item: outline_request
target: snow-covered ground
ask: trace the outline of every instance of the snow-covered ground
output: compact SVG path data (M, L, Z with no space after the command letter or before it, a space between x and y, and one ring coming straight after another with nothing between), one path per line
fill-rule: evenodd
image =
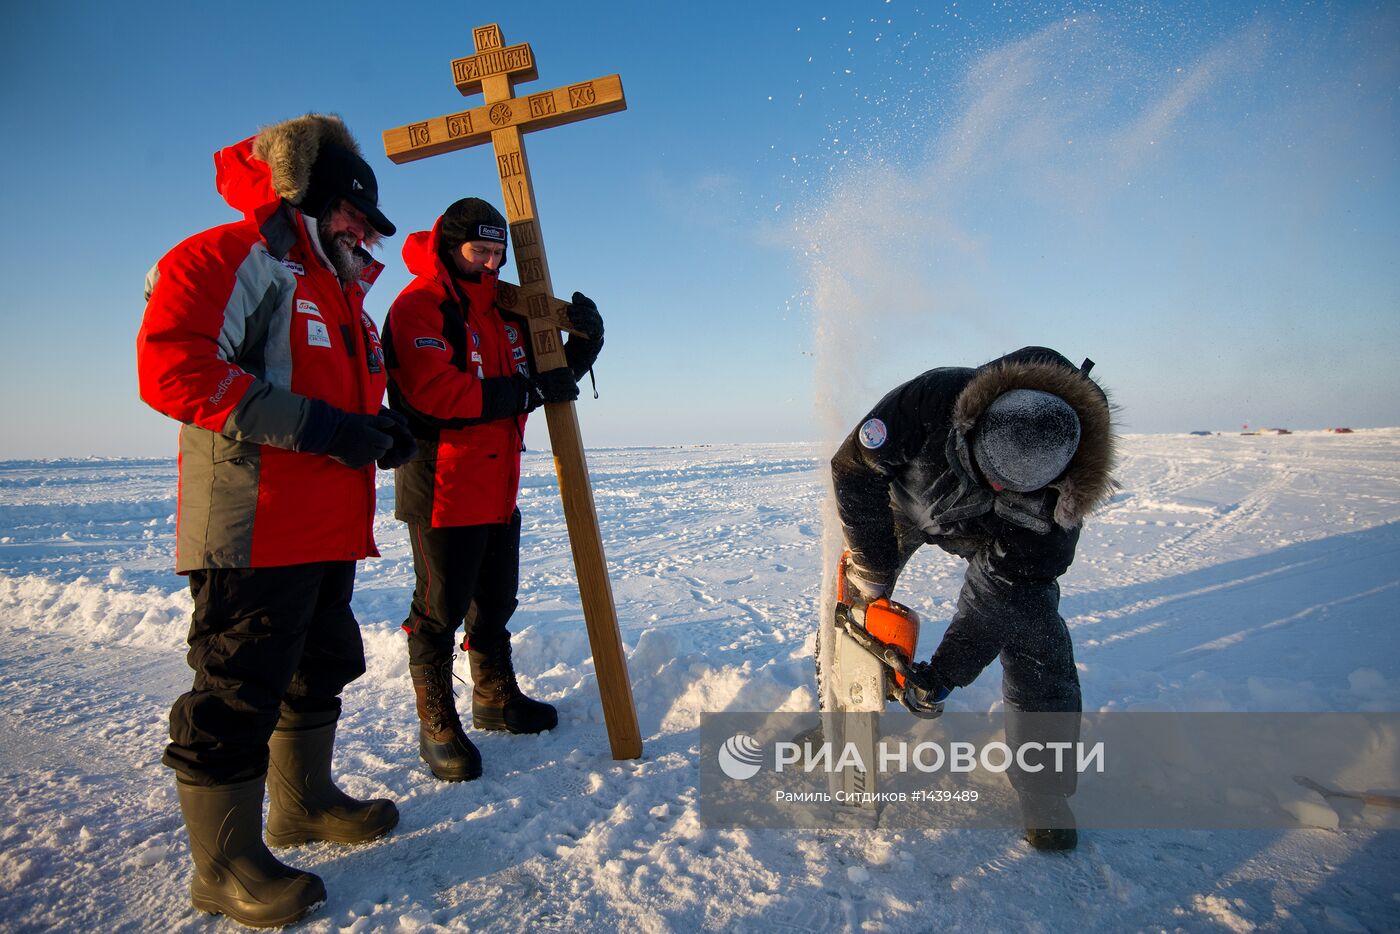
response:
M1400 834L1348 827L1335 831L1086 831L1072 856L1034 854L1011 831L740 831L707 829L697 815L698 722L702 711L814 709L811 651L820 581L825 451L804 444L595 450L589 457L645 745L641 761L611 760L548 454L525 455L522 603L514 627L523 686L560 707L561 727L539 738L473 734L485 757L485 777L464 785L434 782L417 758L416 725L400 630L413 577L403 528L391 518L392 486L382 477L377 532L383 556L362 565L355 601L368 652L368 674L347 691L336 772L351 793L393 796L403 819L391 836L361 849L313 844L282 856L324 876L330 899L305 925L308 930L699 930L1394 930L1400 927ZM1085 529L1077 562L1063 583L1063 611L1074 632L1089 710L1400 711L1400 429L1276 436L1128 436L1121 492ZM171 566L175 485L174 461L0 462L0 930L139 930L234 929L193 911L186 898L190 869L170 772L159 764L169 704L190 682L182 651L191 600ZM899 596L929 620L947 619L961 578L960 563L926 548L908 571ZM953 709L988 710L1000 699L997 666L950 700Z

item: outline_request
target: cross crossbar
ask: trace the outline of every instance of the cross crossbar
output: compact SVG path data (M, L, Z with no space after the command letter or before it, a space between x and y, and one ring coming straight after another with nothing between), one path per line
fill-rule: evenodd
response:
M383 134L386 154L391 161L400 164L490 142L493 131L510 127L526 132L548 129L596 116L623 111L626 107L620 76L615 74L505 102L490 104L386 130Z

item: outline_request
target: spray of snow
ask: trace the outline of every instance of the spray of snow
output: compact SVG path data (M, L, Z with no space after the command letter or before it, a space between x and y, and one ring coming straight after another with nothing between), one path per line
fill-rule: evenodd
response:
M998 245L979 233L980 212L990 203L997 210L1013 210L1016 198L1050 202L1069 217L1101 203L1130 184L1136 171L1165 148L1190 110L1226 77L1260 59L1267 40L1259 27L1224 41L1164 82L1154 74L1151 94L1140 93L1132 82L1148 66L1128 60L1106 25L1096 19L1056 22L1023 39L976 56L948 102L874 95L865 128L832 127L829 136L837 145L854 135L870 140L864 153L835 148L826 181L796 213L789 240L805 271L815 336L814 406L823 449L834 450L864 411L893 386L929 367L977 363L957 356L958 341L972 333L1008 350L1027 342L980 285L990 277L1016 278L1018 269L998 269ZM823 556L829 579L844 542L831 496L824 509ZM906 67L920 67L914 54Z
M969 269L1015 278L1015 268L998 269L997 244L977 232L983 209L1013 210L1019 198L1051 202L1068 216L1090 209L1131 184L1134 173L1167 148L1191 109L1224 80L1262 57L1267 42L1261 29L1252 29L1220 44L1164 82L1156 75L1151 96L1137 91L1133 83L1147 65L1128 61L1100 22L1055 23L1024 39L989 52L973 61L949 101L926 100L922 118L909 119L916 102L900 101L886 120L879 111L865 116L881 130L864 154L842 152L793 224L790 240L805 269L816 334L816 407L825 443L839 440L862 410L893 384L885 364L908 344L927 366L974 362L949 359L939 350L968 327L997 330L998 309L988 304Z

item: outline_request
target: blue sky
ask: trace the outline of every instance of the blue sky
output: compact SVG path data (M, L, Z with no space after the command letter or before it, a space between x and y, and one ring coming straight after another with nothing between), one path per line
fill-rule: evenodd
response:
M342 114L378 172L382 207L402 231L379 254L389 267L367 302L378 321L407 280L398 252L405 232L428 227L446 204L469 193L501 201L489 152L478 148L397 167L382 156L381 130L463 108L448 62L471 51L471 27L497 21L509 43L530 42L541 74L522 94L619 72L629 110L526 137L555 288L594 296L608 321L607 347L596 371L602 398L579 401L587 445L832 440L889 388L933 365L972 365L1031 342L1094 358L1129 431L1400 425L1400 9L1393 4L1186 4L1126 12L1111 4L872 3L616 3L190 4L24 3L9 13L0 64L0 119L8 145L0 191L0 313L10 349L0 383L6 406L0 456L174 455L175 427L137 399L133 348L145 271L169 247L195 231L235 218L214 191L211 153L268 123L313 110ZM542 423L526 439L547 447Z

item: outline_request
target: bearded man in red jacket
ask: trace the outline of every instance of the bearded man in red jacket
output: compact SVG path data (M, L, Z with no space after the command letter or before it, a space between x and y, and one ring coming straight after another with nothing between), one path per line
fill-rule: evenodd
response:
M380 406L386 383L383 349L374 323L363 309L364 294L382 268L363 247L396 230L378 208L375 176L340 118L313 114L271 126L215 155L218 191L245 219L198 233L171 249L147 275L147 306L137 342L140 395L153 408L181 422L176 570L188 575L194 603L188 660L195 673L193 686L173 706L164 764L173 767L196 870L190 888L194 907L259 927L293 922L327 897L320 878L278 862L263 842L262 809L265 787L270 796L266 842L285 846L319 839L354 844L383 835L398 822L392 801L350 799L331 780L331 760L342 689L366 670L362 642L350 604L357 560L377 553L371 530L376 503L375 462L391 468L411 455L413 443L401 420Z
M556 709L521 693L513 667L508 622L517 605L521 516L516 506L526 415L542 403L577 399L577 380L590 370L603 344L603 323L595 304L577 291L567 311L573 333L564 346L568 367L535 373L526 322L497 306L497 276L506 254L507 224L501 213L482 199L466 198L451 204L431 230L411 234L402 251L415 278L392 304L385 327L390 407L406 417L419 450L416 456L396 471L396 516L407 523L417 580L406 629L410 671L420 723L420 753L434 775L444 781L472 780L483 772L479 752L463 732L451 685L456 627L466 622L465 642L473 680L472 723L479 729L535 734L557 726Z

